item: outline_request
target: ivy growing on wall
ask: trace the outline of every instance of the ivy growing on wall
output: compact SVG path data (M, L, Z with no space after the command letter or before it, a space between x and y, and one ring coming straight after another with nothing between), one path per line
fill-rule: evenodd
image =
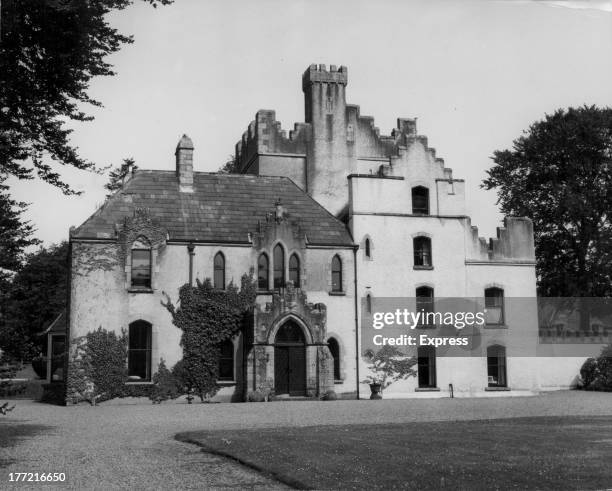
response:
M167 296L167 302L163 304L172 315L174 324L183 331L181 345L183 349L183 359L181 365L181 375L186 388L193 391L203 401L207 398L214 396L218 389L217 383L219 371L220 343L231 338L238 333L255 304L256 292L256 284L252 273L242 276L240 290L231 282L225 290L214 289L209 278L202 282L196 280L196 286L184 285L179 289L179 306L175 307Z
M120 335L112 331L108 331L100 327L84 336L74 339L71 344L69 356L69 366L67 382L67 396L68 402L76 403L85 400L93 404L100 400L105 400L125 396L125 383L127 379L127 336L124 330Z

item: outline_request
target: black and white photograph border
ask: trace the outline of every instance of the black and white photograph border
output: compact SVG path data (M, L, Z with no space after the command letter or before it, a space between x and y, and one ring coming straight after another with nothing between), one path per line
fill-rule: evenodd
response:
M612 489L612 5L611 1L518 0L248 1L146 0L0 0L0 488L5 489L288 489Z

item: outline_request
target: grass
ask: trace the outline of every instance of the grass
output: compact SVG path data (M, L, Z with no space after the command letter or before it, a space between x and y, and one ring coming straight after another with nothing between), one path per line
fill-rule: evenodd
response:
M198 444L207 451L227 456L298 488L317 489L343 488L404 489L599 489L612 487L612 417L539 417L470 421L304 427L192 432L177 435L177 439Z
M17 444L23 439L34 437L49 429L49 427L43 425L27 424L17 424L13 422L0 420L0 448L5 450L15 446ZM14 459L5 457L4 452L0 454L0 468L6 467L16 461Z

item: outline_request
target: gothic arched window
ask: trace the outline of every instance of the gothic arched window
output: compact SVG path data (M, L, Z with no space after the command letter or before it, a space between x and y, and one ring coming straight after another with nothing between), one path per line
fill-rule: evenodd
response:
M339 256L335 255L332 259L331 269L332 279L332 292L343 292L342 285L342 263Z
M293 282L293 286L300 289L300 260L296 254L292 254L289 260L289 280Z
M263 290L269 290L269 262L268 257L265 253L261 253L258 259L258 289Z
M274 248L273 252L274 272L274 289L281 289L285 287L285 255L284 250L281 244L277 244Z
M224 255L219 251L214 258L214 288L219 289L225 289L225 260Z

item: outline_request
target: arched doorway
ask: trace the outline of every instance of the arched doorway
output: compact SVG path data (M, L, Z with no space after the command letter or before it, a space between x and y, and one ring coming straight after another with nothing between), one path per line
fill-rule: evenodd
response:
M276 395L283 394L288 394L291 396L303 396L306 392L306 369L305 340L303 331L294 321L288 321L278 329L275 339L274 357L275 391Z

